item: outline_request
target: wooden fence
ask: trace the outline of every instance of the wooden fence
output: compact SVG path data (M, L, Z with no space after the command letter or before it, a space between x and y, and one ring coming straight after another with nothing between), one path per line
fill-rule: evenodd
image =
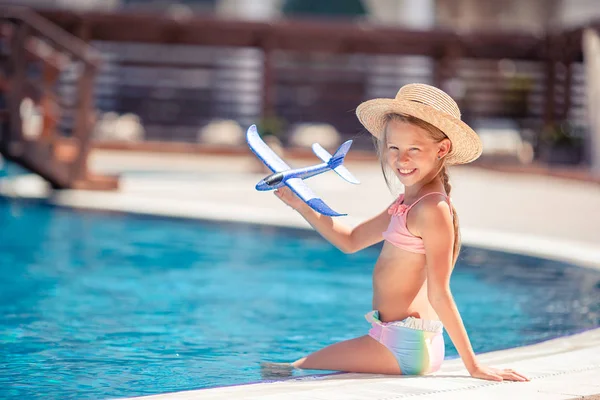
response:
M286 133L299 123L325 123L333 125L343 136L356 138L356 147L370 147L370 140L354 116L354 109L362 101L376 97L393 97L400 86L410 82L430 83L448 91L459 102L465 122L508 118L516 122L523 132L532 132L531 139L537 146L544 128L567 121L585 127L585 84L582 63L581 30L538 36L513 33L482 33L461 34L441 30L420 32L338 22L285 21L270 23L224 20L202 17L175 19L159 15L144 15L125 13L79 13L67 11L25 12L22 8L18 15L4 12L2 44L10 48L9 55L4 57L12 72L4 82L8 92L11 133L2 135L3 151L10 156L13 146L8 142L21 140L18 106L29 86L44 94L36 101L51 99L55 110L58 106L57 121L52 121L44 106L44 145L49 158L57 159L56 149L67 138L76 144L72 159L53 168L64 171L53 177L55 186L73 186L74 180L86 178L86 162L93 122L109 111L119 114L133 113L141 119L147 141L198 142L198 131L215 119L232 119L245 126L255 122L278 131L286 142ZM39 51L31 51L33 43L40 49L50 46L52 58L69 60L58 68L52 69ZM32 74L43 78L30 85L31 66L37 62L43 69ZM30 165L41 159L41 147L36 145L36 157L27 158Z

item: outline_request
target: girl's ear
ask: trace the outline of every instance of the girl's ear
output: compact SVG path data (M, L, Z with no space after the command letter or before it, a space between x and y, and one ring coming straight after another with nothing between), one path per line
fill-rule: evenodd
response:
M438 143L439 146L437 155L438 159L440 159L446 156L449 152L451 148L451 142L448 138L444 138L441 142Z

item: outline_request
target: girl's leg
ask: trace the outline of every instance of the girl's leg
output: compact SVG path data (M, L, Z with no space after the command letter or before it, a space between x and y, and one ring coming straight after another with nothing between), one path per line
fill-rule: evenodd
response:
M333 344L292 363L293 367L304 369L312 369L364 373L390 374L401 375L401 370L395 357L386 347L369 336L365 335L357 338Z

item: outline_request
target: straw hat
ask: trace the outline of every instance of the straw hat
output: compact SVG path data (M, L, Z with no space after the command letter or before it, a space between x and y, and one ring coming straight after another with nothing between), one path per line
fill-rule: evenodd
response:
M477 134L465 123L460 119L461 113L455 101L442 90L426 84L409 84L401 87L394 99L385 98L369 100L360 104L356 110L357 117L366 129L372 134L379 139L383 133L385 127L386 115L396 113L416 117L436 127L446 134L452 143L452 147L446 158L446 164L462 164L472 162L482 154L482 144Z

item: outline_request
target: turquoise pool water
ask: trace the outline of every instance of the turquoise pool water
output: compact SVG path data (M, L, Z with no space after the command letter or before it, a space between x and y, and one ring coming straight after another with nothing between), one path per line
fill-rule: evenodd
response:
M378 252L375 247L353 255L343 255L314 233L234 224L227 225L70 210L33 203L0 200L0 398L30 399L35 398L114 398L186 390L260 380L259 365L261 361L290 361L336 341L365 334L369 327L362 315L371 309L370 275ZM476 351L480 352L523 345L600 326L600 273L556 262L465 247L452 279L452 287ZM447 355L457 355L447 340Z

